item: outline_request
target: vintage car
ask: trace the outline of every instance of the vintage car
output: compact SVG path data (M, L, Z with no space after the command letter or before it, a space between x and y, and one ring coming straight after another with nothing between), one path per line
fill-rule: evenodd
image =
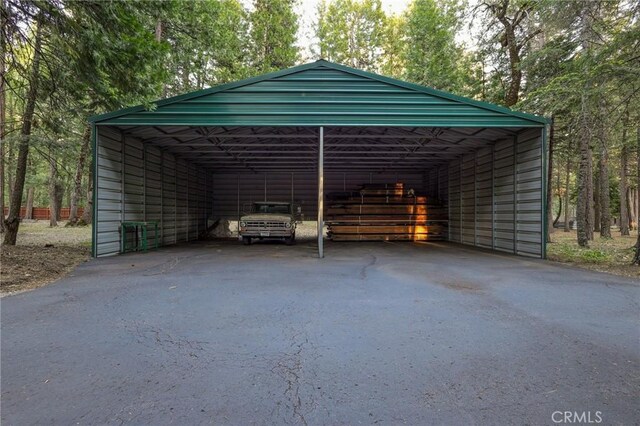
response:
M255 202L250 205L249 211L240 218L239 227L239 234L244 244L247 245L251 244L252 239L279 239L285 241L288 246L295 242L296 220L292 204L288 202L268 202Z

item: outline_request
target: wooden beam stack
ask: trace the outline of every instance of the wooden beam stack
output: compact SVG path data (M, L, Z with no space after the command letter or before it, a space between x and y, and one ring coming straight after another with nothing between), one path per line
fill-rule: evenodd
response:
M415 194L413 190L405 191L403 183L393 184L364 184L358 192L328 193L328 207L326 219L329 237L334 241L424 241L443 240L448 225L446 209L436 200Z

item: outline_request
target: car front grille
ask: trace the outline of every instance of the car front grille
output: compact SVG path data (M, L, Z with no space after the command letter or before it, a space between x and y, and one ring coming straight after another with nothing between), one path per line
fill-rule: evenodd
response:
M247 221L246 223L246 227L249 228L273 229L282 229L286 228L285 223L286 222L272 222L252 221Z

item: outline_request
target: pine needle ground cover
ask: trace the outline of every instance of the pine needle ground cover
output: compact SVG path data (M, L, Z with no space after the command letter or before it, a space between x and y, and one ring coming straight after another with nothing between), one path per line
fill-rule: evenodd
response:
M91 243L91 227L64 227L64 223L54 228L49 227L48 221L21 222L16 246L9 246L1 245L0 250L0 293L4 295L32 289L51 283L68 274L79 264L89 259Z
M549 260L569 264L587 269L630 277L640 278L640 267L631 265L634 252L633 248L637 237L637 231L632 231L630 236L620 236L618 231L612 230L612 239L601 239L599 233L594 233L594 240L589 242L589 248L582 248L577 245L576 231L566 232L557 229L551 236L551 243L547 244L547 255Z

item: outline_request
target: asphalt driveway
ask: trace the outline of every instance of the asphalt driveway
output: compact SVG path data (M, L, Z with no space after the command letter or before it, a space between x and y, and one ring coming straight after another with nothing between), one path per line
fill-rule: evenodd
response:
M637 424L640 420L640 286L633 280L445 244L359 243L327 244L325 260L317 259L311 242L291 247L278 244L258 244L247 247L227 242L207 242L168 248L147 254L134 254L90 261L77 269L73 275L47 287L1 299L1 417L3 425L52 424L311 424L553 424L554 411L587 412L593 421L599 411L604 424Z

